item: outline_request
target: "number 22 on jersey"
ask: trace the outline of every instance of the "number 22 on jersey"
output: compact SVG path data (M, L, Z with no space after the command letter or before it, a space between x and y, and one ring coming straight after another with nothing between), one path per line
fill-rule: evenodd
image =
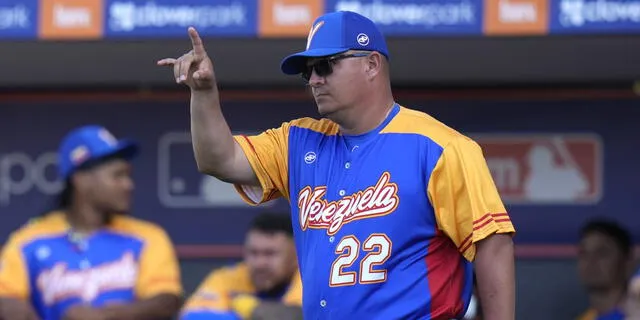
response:
M392 247L391 240L384 234L375 233L370 235L362 244L362 251L367 253L360 262L359 271L350 271L346 272L342 269L351 267L359 256L360 252L361 243L354 235L349 235L342 238L338 243L334 252L339 255L332 264L329 283L331 287L354 285L358 282L361 284L366 284L377 283L386 281L387 271L384 269L373 269L387 262L390 255Z

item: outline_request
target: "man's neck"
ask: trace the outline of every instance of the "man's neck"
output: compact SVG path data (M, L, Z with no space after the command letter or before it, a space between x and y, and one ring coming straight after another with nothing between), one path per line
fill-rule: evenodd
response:
M360 135L369 132L379 126L389 115L395 103L392 97L391 99L382 103L368 105L364 105L347 111L351 114L344 118L351 119L353 121L341 121L340 126L340 133L347 135Z
M72 228L76 231L84 233L90 233L105 226L107 222L106 215L100 212L93 207L84 204L76 203L69 208L67 212L67 219Z
M600 314L612 311L614 308L618 307L623 303L625 295L625 290L621 287L613 287L613 288L589 292L589 298L590 306Z
M287 278L277 285L272 288L268 290L258 292L258 294L261 298L266 299L281 299L286 293L291 283L293 276L292 274L292 276Z

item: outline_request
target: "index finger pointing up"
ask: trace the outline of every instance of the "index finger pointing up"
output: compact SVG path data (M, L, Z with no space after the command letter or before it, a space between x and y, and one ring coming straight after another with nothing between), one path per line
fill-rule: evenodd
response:
M193 27L189 27L188 30L189 36L191 40L194 53L197 56L201 56L206 54L203 44L202 40L199 35L197 31Z

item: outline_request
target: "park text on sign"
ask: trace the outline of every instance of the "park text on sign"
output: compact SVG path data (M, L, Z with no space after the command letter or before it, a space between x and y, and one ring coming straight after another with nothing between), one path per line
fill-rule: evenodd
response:
M602 195L603 156L601 139L596 135L576 135L566 134L544 135L529 135L507 134L505 135L476 135L472 137L482 146L491 174L504 202L510 204L590 204L598 202Z

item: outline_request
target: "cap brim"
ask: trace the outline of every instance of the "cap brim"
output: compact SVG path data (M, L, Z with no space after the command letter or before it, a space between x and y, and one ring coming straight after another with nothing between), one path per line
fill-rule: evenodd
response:
M306 60L309 58L314 58L334 55L345 52L349 50L348 48L318 48L296 53L288 56L284 58L281 64L281 68L282 72L289 75L293 75L301 73L303 71L306 64Z
M136 157L140 148L137 143L131 140L127 139L123 139L118 142L118 146L115 149L113 153L118 155L127 160L130 160Z
M135 142L131 140L127 139L121 139L113 148L93 156L94 159L98 160L111 157L116 157L121 158L127 160L131 160L137 156L139 151L139 145Z
M127 160L131 160L137 156L139 152L139 145L135 142L131 140L127 139L123 139L125 140L121 140L118 144L118 147L116 148L117 152L116 153L120 155Z

